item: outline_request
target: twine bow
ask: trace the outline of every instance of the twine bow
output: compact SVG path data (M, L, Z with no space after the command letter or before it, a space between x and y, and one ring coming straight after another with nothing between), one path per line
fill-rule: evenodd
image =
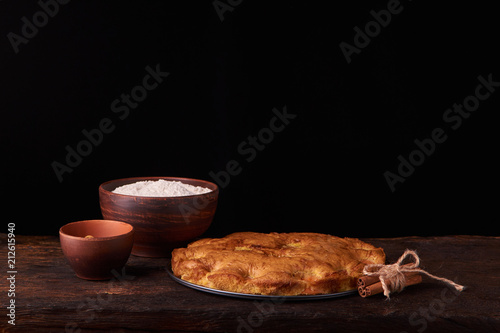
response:
M385 264L370 264L365 266L362 273L369 276L378 276L382 285L384 292L384 294L388 299L391 292L401 292L406 284L404 272L408 273L415 272L424 274L432 278L443 282L453 287L458 291L462 291L465 287L445 278L438 277L418 268L420 264L420 259L415 251L407 249L395 264L383 265ZM408 256L412 256L416 262L403 265L401 264ZM388 281L390 286L390 289L388 285Z

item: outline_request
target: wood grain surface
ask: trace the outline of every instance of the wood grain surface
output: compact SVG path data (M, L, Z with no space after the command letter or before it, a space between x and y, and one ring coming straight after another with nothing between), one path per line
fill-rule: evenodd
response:
M424 277L424 282L406 289L387 300L381 294L366 299L356 295L325 300L287 302L238 299L206 293L188 288L170 279L165 269L169 259L131 256L123 271L110 281L88 281L77 278L63 255L58 238L54 236L27 236L17 235L16 240L16 326L8 324L8 317L3 314L0 323L3 332L33 331L38 332L130 332L164 331L179 332L301 332L318 331L341 332L500 332L500 237L462 236L438 237L413 237L363 240L384 248L387 255L387 263L394 263L407 248L416 250L421 260L421 267L433 274L451 279L468 287L463 293L456 293L441 283ZM8 287L5 268L1 284L2 314L9 300L7 294ZM7 235L0 234L2 260L7 262Z

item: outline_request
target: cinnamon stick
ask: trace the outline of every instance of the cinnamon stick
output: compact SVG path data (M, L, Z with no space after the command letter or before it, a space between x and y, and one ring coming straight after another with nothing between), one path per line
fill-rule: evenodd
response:
M364 286L359 286L360 281L358 279L358 291L361 297L365 297L372 296L384 292L382 285L380 281L377 276L377 282L372 283L367 286L366 281L373 281L373 279L363 279ZM407 272L409 273L404 273L405 277L405 287L413 285L420 283L422 279L421 275L417 272ZM391 286L390 281L386 281L387 285L390 290ZM372 277L374 276L369 276Z
M379 276L377 275L364 275L359 278L357 283L358 287L365 287L372 284L377 282L380 281ZM405 268L409 265L407 263L406 265L402 265L403 268ZM408 273L404 273L406 278Z
M368 276L366 275L359 278L357 283L358 287L365 287L372 284L377 282L380 281L378 276Z

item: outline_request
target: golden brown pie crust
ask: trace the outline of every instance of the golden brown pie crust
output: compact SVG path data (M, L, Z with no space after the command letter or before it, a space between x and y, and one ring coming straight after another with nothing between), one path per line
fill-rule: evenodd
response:
M174 275L186 281L211 288L233 292L268 295L309 295L334 293L356 289L356 281L366 264L385 264L385 254L382 248L378 248L354 238L344 238L318 233L274 233L266 234L250 232L241 232L229 235L223 238L208 238L193 242L186 247L173 250L171 263Z

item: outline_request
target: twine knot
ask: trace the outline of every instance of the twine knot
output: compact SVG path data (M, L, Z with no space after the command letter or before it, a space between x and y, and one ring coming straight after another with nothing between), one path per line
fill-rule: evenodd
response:
M369 276L378 276L382 285L384 292L384 294L388 299L391 292L399 292L403 290L406 284L405 273L410 273L412 272L424 274L432 278L443 282L453 287L458 291L462 291L465 287L445 278L435 276L419 268L420 263L420 259L415 251L407 249L396 263L387 265L381 264L370 264L365 266L362 273ZM402 262L409 256L412 256L415 262L402 265Z

